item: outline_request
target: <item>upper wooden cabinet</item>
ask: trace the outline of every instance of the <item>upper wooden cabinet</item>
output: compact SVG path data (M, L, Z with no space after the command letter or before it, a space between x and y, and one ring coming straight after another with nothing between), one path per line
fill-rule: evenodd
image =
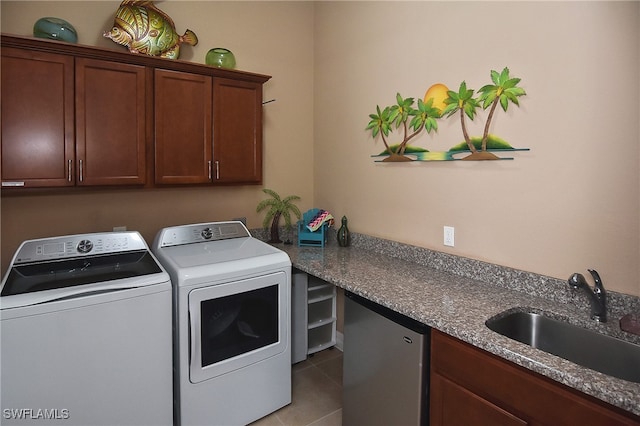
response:
M253 82L239 81L226 78L213 78L197 74L155 69L155 183L162 184L204 183L242 183L253 184L262 182L262 84Z
M149 187L156 185L233 184L256 184L262 182L262 86L270 76L130 53L124 50L105 49L34 38L2 35L2 59L1 174L3 187L47 187L135 185Z
M146 96L145 67L36 51L5 48L2 52L2 186L46 187L140 184L145 184L145 102Z
M214 178L221 183L239 182L248 183L262 183L262 84L219 78L214 80L213 89L214 125L213 131L214 163Z
M211 77L189 73L156 69L155 74L155 182L159 184L195 184L212 182L213 171L212 156L212 84Z
M146 177L146 132L147 113L145 108L147 95L146 67L85 58L76 58L76 69L75 103L76 107L76 153L78 166L76 177L78 185L121 185L144 184Z
M74 93L74 60L72 56L22 50L13 48L3 48L1 62L1 92L2 104L1 119L2 157L1 166L2 186L50 187L74 186L73 171L75 160Z

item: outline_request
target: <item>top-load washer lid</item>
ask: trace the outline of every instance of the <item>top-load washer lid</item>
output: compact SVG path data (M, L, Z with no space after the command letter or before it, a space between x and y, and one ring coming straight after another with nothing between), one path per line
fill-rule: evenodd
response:
M127 232L99 233L64 236L24 241L16 252L6 274L3 279L0 293L3 308L32 304L90 293L146 286L168 281L168 275L162 268L151 253L139 232Z

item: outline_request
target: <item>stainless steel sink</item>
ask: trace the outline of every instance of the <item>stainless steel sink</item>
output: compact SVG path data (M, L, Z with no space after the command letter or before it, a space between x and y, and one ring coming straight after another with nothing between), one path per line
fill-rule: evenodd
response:
M640 345L631 343L536 313L523 311L515 311L507 314L500 314L486 321L487 327L500 334L512 339L602 373L633 382L640 383Z

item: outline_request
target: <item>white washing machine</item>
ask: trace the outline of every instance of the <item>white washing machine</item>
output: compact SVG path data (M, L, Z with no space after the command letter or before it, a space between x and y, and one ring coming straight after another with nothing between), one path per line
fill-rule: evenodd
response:
M291 399L290 309L291 279L291 261L286 253L253 237L241 222L217 222L177 226L163 229L157 234L152 249L171 276L174 293L174 424L179 425L241 425L250 423L290 403Z
M158 263L138 232L115 232L75 235L25 241L18 249L2 282L0 301L1 369L1 423L23 425L172 425L172 351L171 315L172 297L169 275Z

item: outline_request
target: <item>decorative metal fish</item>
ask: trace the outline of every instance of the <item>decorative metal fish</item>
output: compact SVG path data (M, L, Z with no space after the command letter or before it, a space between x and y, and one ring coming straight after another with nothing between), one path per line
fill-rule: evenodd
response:
M124 0L116 11L114 25L110 31L104 32L103 36L129 48L129 52L174 59L179 57L180 43L186 43L195 46L198 42L196 34L187 29L184 35L180 36L176 33L174 21L164 12L159 9L150 1Z

